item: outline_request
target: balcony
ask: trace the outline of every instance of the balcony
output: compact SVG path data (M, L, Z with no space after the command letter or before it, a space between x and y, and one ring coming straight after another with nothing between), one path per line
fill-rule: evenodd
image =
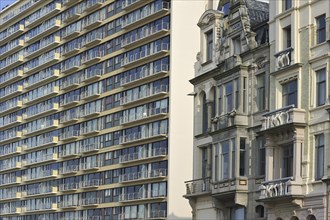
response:
M119 197L119 202L123 203L132 202L138 202L147 200L158 199L165 199L166 197L165 191L163 194L158 192L158 191L153 192L145 191L141 191L143 192L139 192L124 194L120 194Z
M88 162L86 163L81 163L80 166L80 170L85 171L95 171L99 169L102 165L100 162Z
M79 153L80 152L65 150L67 149L63 149L61 152L61 157L64 159L74 158L78 157Z
M52 211L56 211L58 208L58 204L56 203L46 203L46 202L44 203L40 202L38 206L35 206L31 207L27 205L26 208L25 212L28 213L47 212Z
M15 40L10 42L7 44L7 48L6 51L1 54L0 55L0 59L5 58L3 57L8 57L8 55L18 52L20 49L24 47L24 40L22 39L15 39ZM15 42L15 44L12 43Z
M126 17L126 19L123 19L122 22L122 28L125 29L131 27L138 22L140 24L147 21L154 20L156 17L165 15L169 10L170 8L170 4L167 2L163 2L160 4L156 4L152 9L143 11L142 13L138 15L136 13L135 17Z
M186 186L186 195L184 195L186 198L196 196L211 194L210 182L210 178L204 178L202 179L197 179L185 182Z
M79 166L77 165L66 165L68 166L64 166L60 168L60 174L64 175L68 175L75 174L79 171Z
M62 73L66 74L70 74L77 71L80 68L81 64L79 61L75 61L68 63L69 64L63 66Z
M68 0L63 0L62 4L63 2L63 6L69 7L76 3L78 3L82 1L83 0L74 0L76 1Z
M121 46L126 49L130 48L137 45L138 44L144 44L148 42L149 40L158 38L165 34L169 32L170 28L170 27L169 23L163 22L161 23L151 27L146 28L143 32L134 34L128 38L123 39L121 43Z
M63 142L75 140L79 137L79 131L75 130L70 130L72 131L65 131L65 132L60 134L60 141L64 141Z
M60 76L60 70L56 69L53 69L53 70L45 72L39 72L38 74L39 78L33 80L35 81L31 82L24 83L24 88L27 89L33 89L39 86L44 83L52 81Z
M123 125L131 125L136 123L140 123L142 121L153 119L160 118L167 115L168 111L168 109L166 108L161 108L163 109L157 108L158 109L152 108L154 109L148 109L144 112L143 113L135 114L125 115L120 118L120 124Z
M45 115L57 112L59 109L59 104L57 103L51 103L53 104L41 105L43 106L38 106L37 111L29 112L26 111L23 115L23 119L27 121L33 120L33 119L41 117Z
M92 126L94 127L84 127L80 129L80 135L86 136L90 136L98 134L100 132L99 128Z
M146 171L137 172L133 173L123 174L119 176L119 181L120 183L133 182L145 180L151 181L149 180L152 179L165 178L167 175L167 169L154 169L156 170Z
M41 39L41 43L43 43L38 49L32 52L28 52L23 55L27 58L31 58L33 57L43 55L41 54L47 51L47 50L55 48L56 46L60 44L61 40L60 36L53 36L53 38L50 42L50 40L46 40L48 41L46 42L42 40Z
M86 53L82 60L82 64L88 65L93 64L101 60L102 55L103 57L103 52L99 51L92 51L92 53Z
M41 164L43 163L54 162L58 160L58 154L56 153L52 153L50 154L46 154L33 158L28 158L25 162L25 166L29 166Z
M62 39L67 40L69 40L76 37L80 34L81 30L81 28L76 26L70 28L66 27L65 29L66 30L62 32Z
M22 197L22 193L21 192L9 191L5 192L7 193L2 194L2 197L0 197L0 201L3 202L3 201L16 200L20 199Z
M122 3L122 10L126 11L129 10L134 7L135 8L141 6L142 6L145 1L146 0L124 0Z
M6 157L9 157L21 154L23 149L23 147L21 146L17 147L4 148L3 151L0 151L0 159L2 159Z
M83 42L83 46L86 48L90 48L95 46L102 41L103 37L102 38L102 33L98 32L96 32L96 33L90 36L86 37L85 42Z
M14 100L16 101L11 101L6 103L6 105L2 108L0 108L0 115L5 115L10 113L14 111L16 111L22 108L23 104L23 102L19 100ZM0 141L1 143L1 139Z
M80 206L85 207L94 207L98 206L98 204L102 203L102 199L100 198L86 198L84 199L80 199L79 202Z
M128 163L132 162L141 161L149 159L158 158L162 158L167 156L167 149L165 148L154 148L149 154L147 151L143 151L129 154L123 155L120 156L119 161L121 163Z
M50 54L44 54L39 57L39 61L38 65L31 68L25 68L24 71L25 74L30 74L35 73L45 68L46 67L51 65L54 64L60 60L60 54L58 53L54 53Z
M8 71L16 66L17 66L22 63L23 63L24 59L24 56L19 54L17 54L16 56L15 54L15 58L11 58L14 57L14 55L10 56L11 59L6 58L6 66L2 67L0 70L1 73L3 73L7 71Z
M150 94L150 90L140 91L129 96L123 96L120 101L120 104L124 106L129 104L136 103L134 104L140 103L145 100L148 99L157 98L163 96L165 96L168 92L168 86L166 85L162 85L158 87L154 87L152 92Z
M79 184L77 183L67 183L65 184L61 184L59 187L60 191L63 192L73 192L80 188Z
M2 163L4 164L0 165L0 172L6 172L18 170L22 168L22 163L17 161L15 162L9 161L11 162Z
M94 144L82 145L80 148L80 152L83 154L95 153L99 151L101 148L99 143L92 143Z
M57 120L46 120L48 121L39 122L37 126L31 126L29 127L23 132L25 136L35 135L36 133L45 132L53 129L58 127L59 125L59 121Z
M21 184L22 178L20 177L15 176L17 177L8 178L4 178L1 180L0 181L0 187L7 187Z
M98 17L94 17L86 21L88 22L84 23L83 28L84 26L84 29L88 31L94 28L99 26L102 22L102 21L99 17L101 16L96 16Z
M40 184L40 186L35 188L30 188L26 190L27 191L23 193L23 197L27 198L36 197L53 195L58 193L58 188L53 186L46 185Z
M22 24L18 24L17 28L13 28L11 27L12 30L8 31L8 28L7 30L7 34L8 32L7 36L2 39L0 39L0 41L4 43L9 41L17 37L24 32L25 26ZM8 33L9 31L11 33Z
M36 97L28 97L24 99L24 104L30 104L42 101L43 100L56 96L59 92L59 88L58 86L55 86L48 88L44 90L43 91L42 93L38 93L38 96Z
M85 6L85 10L86 12L90 12L101 7L103 5L103 1L105 0L89 0Z
M78 121L79 119L78 114L77 116L76 112L72 113L71 112L68 114L63 114L65 115L61 116L60 121L60 123L65 125L68 124L72 124Z
M28 43L31 44L37 40L42 36L46 36L53 32L57 30L61 27L61 20L59 19L53 19L51 22L53 23L46 26L42 26L41 31L41 32L35 35L31 36L27 36L25 40L27 44Z
M18 68L14 69L2 75L5 76L3 75L7 76L2 78L3 80L0 81L0 86L5 86L12 83L13 82L17 80L22 78L24 74L23 70L17 69Z
M134 54L135 55L125 56L121 61L121 66L126 68L130 67L134 65L138 62L140 62L138 63L150 61L149 62L158 56L162 56L169 52L170 48L170 44L166 43L162 43L160 44L155 46L153 49L149 48Z
M78 77L73 78L65 79L66 80L61 82L63 83L60 84L62 90L67 91L75 88L78 87L80 82L79 81Z
M234 110L230 112L222 115L211 118L211 122L212 126L211 131L214 132L224 129L231 128L229 127L236 126L248 126L248 119L246 115L239 114L235 111L237 110Z
M91 100L96 98L100 96L100 93L97 91L87 90L81 93L81 99L87 101L87 100Z
M154 68L146 68L148 67L142 68L142 70L140 72L136 73L133 75L131 75L121 78L121 86L128 86L132 84L136 84L148 80L154 79L155 77L162 76L168 73L169 69L169 65L165 64L163 64L159 66L155 66Z
M6 118L4 119L8 119L2 123L4 124L1 124L0 122L0 130L5 129L9 127L15 126L16 125L20 125L18 124L22 123L23 119L22 116L18 115L15 116Z
M26 148L23 150L27 151L39 149L55 145L58 143L58 137L56 136L48 136L45 138L39 138L36 140L38 141L33 144L28 144Z
M6 135L4 135L2 141L0 138L0 143L2 144L4 143L11 142L21 139L23 137L22 132L23 131L13 131L11 132Z
M13 207L7 207L0 209L0 213L2 216L9 215L20 215L23 211L24 213L24 208L22 207L17 207L11 206Z
M63 48L63 52L62 55L66 57L72 56L73 55L79 52L81 48L81 44L79 43L72 43L74 44L70 44L66 46Z
M32 19L27 19L26 23L25 21L25 26L31 28L38 24L39 23L43 21L47 18L49 18L55 15L59 12L61 11L61 4L59 3L55 3L55 7L50 10L47 10L44 8L41 9L41 12L38 17L36 17Z
M152 139L162 137L166 137L167 135L167 131L159 131L158 133L154 134L146 135L148 134L143 134L140 132L134 133L127 135L125 135L120 137L119 144L130 144L136 142Z
M263 117L261 121L262 122L262 126L261 131L277 131L281 130L285 126L291 127L292 126L306 126L305 115L306 115L305 110L299 109L294 108L294 105L290 105L283 108L268 112L268 113L263 114Z
M16 96L17 96L23 92L23 90L24 90L22 85L17 85L15 86L10 86L5 88L5 94L1 97L0 98L2 100L4 100L12 98Z
M90 111L86 111L86 110L86 108L84 112L83 109L80 113L80 117L85 118L85 119L92 118L99 115L100 113L101 112L96 109L87 109L88 110Z
M103 74L103 69L94 69L92 70L87 72L87 71L82 75L83 77L81 81L81 82L90 83L96 81L101 78L101 77Z
M61 98L60 103L62 108L72 107L78 104L80 100L80 96L78 95L74 95L68 98L62 99Z
M81 9L76 7L74 8L70 8L72 9L68 12L64 13L63 12L62 19L66 24L68 24L74 21L80 17L81 15ZM78 3L81 0L77 0Z
M102 180L100 179L90 179L92 180L82 181L79 183L80 187L80 188L85 189L95 189L102 185Z
M275 180L267 181L266 181L261 184L259 188L260 192L259 201L270 204L279 202L283 202L287 200L289 200L296 204L301 205L302 205L302 198L304 198L304 196L302 192L302 184L295 181L294 181L292 177L289 177L285 178Z
M34 181L38 181L44 179L52 179L57 177L58 175L58 170L45 170L43 171L39 171L36 176L33 176L29 175L23 176L23 181L28 182Z
M276 64L277 70L279 70L283 68L287 67L293 64L292 58L292 54L294 49L290 47L273 55L276 57Z
M61 201L63 202L59 202L59 208L63 209L64 210L73 210L79 207L79 205L78 204L74 204L78 202L70 201L71 202L65 201Z
M150 216L148 219L155 219L159 220L160 219L167 219L167 217L166 210L160 210L156 211L151 211Z

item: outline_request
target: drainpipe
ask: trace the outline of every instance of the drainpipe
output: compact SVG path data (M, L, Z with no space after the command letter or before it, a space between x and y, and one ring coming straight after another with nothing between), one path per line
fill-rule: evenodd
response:
M328 211L329 213L329 206L328 208L329 204L328 205L329 201L329 183L330 179L328 178L324 179L321 180L326 183L326 199L325 203L326 207L326 220L329 220L329 216ZM327 111L329 115L329 120L330 118L330 108L327 108L326 111Z

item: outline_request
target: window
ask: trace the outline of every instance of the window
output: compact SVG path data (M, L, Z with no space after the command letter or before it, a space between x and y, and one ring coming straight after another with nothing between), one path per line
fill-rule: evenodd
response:
M325 68L317 71L316 72L316 79L317 77L316 88L317 106L320 106L325 104L326 98L326 70Z
M285 146L283 150L283 168L282 177L292 177L293 175L293 145L288 145L290 146Z
M293 80L285 84L283 84L282 91L282 101L283 107L286 106L291 105L295 105L293 106L297 107L297 80Z
M208 152L207 148L202 148L202 178L206 178L207 177L208 163Z
M206 61L211 61L213 56L213 32L212 30L206 33Z
M324 134L320 134L315 136L315 173L315 180L319 180L323 177L324 173Z
M265 211L263 206L262 205L258 205L257 207L256 205L256 217L259 218L264 218L265 216Z
M261 111L265 109L266 102L265 93L265 74L261 74L257 76L257 106L259 111Z
M237 55L241 53L241 43L240 36L233 38L233 49L234 49L233 51L234 55Z
M221 167L222 179L229 179L229 141L224 141L226 142L221 143Z
M246 138L240 138L240 159L239 164L240 162L239 167L239 175L241 176L245 176L245 163L246 157L245 159L246 155Z
M292 8L292 0L283 0L283 9L284 11L289 9Z
M246 219L245 216L245 208L240 206L236 207L234 207L230 208L230 220L242 220Z
M322 15L316 18L317 28L316 32L317 38L317 44L324 42L326 39L326 26L325 28L326 24L325 15Z
M225 104L226 106L225 111L227 112L231 112L233 109L233 82L231 81L225 84Z
M203 100L202 116L203 117L202 120L203 120L202 124L203 128L202 126L202 132L205 133L207 132L208 128L208 115L207 108L208 110L207 105L206 94L203 94L203 98L202 102Z
M265 139L264 137L257 137L256 142L257 142L258 158L257 169L258 167L258 175L265 175L266 158Z
M283 49L290 48L291 46L291 26L287 26L289 27L285 27L283 30Z

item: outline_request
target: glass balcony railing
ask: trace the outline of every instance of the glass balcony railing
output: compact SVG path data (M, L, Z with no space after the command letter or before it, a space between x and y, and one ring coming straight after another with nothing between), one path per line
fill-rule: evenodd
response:
M59 171L61 175L71 174L75 173L79 171L79 165L68 165L61 167Z
M121 155L119 159L120 164L121 163L125 163L129 162L142 160L151 158L158 157L162 156L163 157L167 155L167 149L165 148L155 148L157 149L152 149L152 150L149 154L147 151L143 151L129 154Z
M22 146L11 146L9 147L4 147L0 149L0 157L2 157L16 154L20 154L22 151Z
M5 117L4 120L0 123L0 127L4 128L8 126L17 124L21 123L23 119L22 116L18 115L16 115L12 117Z
M90 144L82 145L80 148L80 152L83 153L90 153L99 151L101 148L101 147L99 143L92 143L94 144Z
M23 181L28 181L37 180L45 178L49 178L53 177L53 178L57 177L58 173L58 170L42 170L44 171L39 171L36 173L31 174L31 173L24 176L23 177Z
M165 177L167 176L167 169L153 169L155 170L137 172L125 174L120 175L119 178L119 182L126 182L135 181L152 178Z
M31 165L45 162L56 161L58 158L58 154L56 153L52 153L48 154L38 155L38 157L31 158L27 158L25 162L26 165Z
M60 103L61 107L65 107L77 104L80 100L80 96L78 95L72 95L74 96L69 96L64 98L60 100Z
M9 177L6 177L2 179L0 179L0 186L3 186L16 185L21 183L21 177L13 176Z
M104 54L104 52L102 51L93 51L86 53L85 56L83 56L81 63L87 65L91 64L97 61L99 61Z
M47 146L55 144L59 143L58 142L58 137L56 136L39 136L33 141L31 141L27 143L25 151L26 150L32 150L38 148Z
M120 124L125 124L142 120L148 118L158 115L163 115L168 113L168 108L151 108L153 109L148 109L142 113L136 113L128 115L125 115L120 118Z
M49 98L51 96L55 95L59 93L59 87L57 86L49 86L45 87L42 87L45 89L38 89L38 92L34 93L31 95L26 96L25 100L24 98L24 103L27 104L31 102L37 101L42 99L45 98Z
M122 28L126 28L128 26L147 18L152 15L164 10L166 10L166 11L170 9L170 4L167 2L163 2L160 4L156 4L155 7L149 8L148 10L144 10L144 11L138 14L133 14L133 16L126 17L126 18L122 20Z
M0 170L1 172L6 171L17 169L23 168L22 167L22 163L17 161L10 161L5 163L1 165L0 166Z
M20 192L18 192L13 190L9 191L9 189L7 192L3 193L0 197L0 201L7 200L20 199L22 197L22 193Z
M123 39L121 43L122 47L126 47L133 44L135 45L135 43L142 40L154 35L163 31L169 31L170 27L170 24L166 22L163 22L154 26L145 28L141 33L138 33L134 34L127 38Z
M149 98L156 95L161 94L166 94L168 91L168 86L166 85L162 85L158 87L155 87L152 92L148 91L150 90L140 91L137 93L131 94L133 95L124 96L121 98L120 103L122 105L130 104L130 103L138 101L144 99Z
M119 142L121 144L125 144L133 142L138 141L155 137L162 136L166 136L168 132L163 129L163 130L157 131L156 133L148 134L139 132L130 134L128 135L121 136Z
M17 68L16 68L14 69L13 69L1 75L0 76L0 86L1 84L5 85L3 84L8 84L13 81L17 79L22 78L24 73L22 72L24 71Z
M156 191L140 191L142 192L137 192L124 194L120 194L119 198L119 202L127 202L143 200L149 199L166 197L166 195L165 190L163 193Z
M58 188L50 185L41 184L37 187L33 188L28 188L25 193L26 195L26 197L40 195L52 194L56 194L58 192Z
M79 131L77 130L72 130L70 131L65 131L65 132L60 134L60 140L63 141L74 139L78 138L79 134Z
M40 116L45 113L50 112L56 112L59 108L59 104L57 103L51 103L47 104L41 104L37 105L37 107L32 109L26 110L24 114L23 115L23 119L27 120L30 119L31 119L37 116Z
M50 70L41 71L37 74L35 74L33 78L31 77L27 79L29 80L25 82L27 83L24 83L24 88L32 88L32 87L40 85L41 82L49 81L53 79L58 78L60 75L60 70L56 69L48 69Z
M77 183L64 183L66 184L62 184L59 186L59 190L63 192L68 191L74 191L80 188L79 184Z
M24 135L30 135L34 133L49 129L54 128L55 128L59 125L59 121L57 120L38 120L38 123L36 123L32 125L28 124L28 125L24 131Z
M12 141L20 138L24 135L22 135L22 131L16 131L12 130L3 134L2 138L0 138L0 143L3 142Z
M101 168L102 164L102 163L98 161L99 162L94 161L96 162L92 162L82 163L80 165L80 170L90 170L99 169L100 166Z
M140 2L142 0L123 0L122 3L122 8L123 10L135 4L136 3Z
M40 12L39 13L35 13L26 20L25 25L28 27L30 27L35 24L39 21L41 21L47 17L48 18L60 11L61 11L61 4L59 3L55 3L51 6L41 8Z
M170 44L168 43L162 43L158 45L157 46L156 44L154 48L147 49L134 54L129 56L124 56L124 57L121 61L121 66L124 67L126 66L142 60L155 55L162 52L168 52L170 48Z
M83 198L85 199L80 199L79 202L80 206L95 206L101 203L102 203L102 199L100 198Z
M29 205L29 204L28 202L26 208L25 206L25 211L28 212L36 212L41 211L56 210L58 208L58 204L57 203L47 202L38 202L38 205L36 206L32 205L34 206Z
M98 8L103 5L104 0L89 0L86 2L85 9L87 11L91 11L97 8Z
M102 180L100 179L93 179L89 180L81 181L79 184L80 187L85 189L88 188L95 188L101 185L102 185Z
M81 82L91 82L100 78L103 74L103 69L93 69L89 71L85 71L81 76Z
M80 43L71 43L73 44L68 44L63 47L63 50L62 55L65 56L70 56L78 52L81 48L82 47Z

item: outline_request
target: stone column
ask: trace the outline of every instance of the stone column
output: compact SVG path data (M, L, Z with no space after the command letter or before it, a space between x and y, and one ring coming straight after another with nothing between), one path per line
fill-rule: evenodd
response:
M213 108L213 103L215 102L211 101L207 101L207 120L208 118L207 125L207 131L210 131L208 132L212 131L212 125L211 121Z
M266 144L265 148L266 152L266 160L265 177L265 181L269 181L274 179L274 169L278 169L275 167L274 166L274 145L270 138L268 137L266 137Z
M295 138L293 144L293 174L295 181L300 182L302 179L301 175L301 171L302 161L301 162L302 156L302 152L303 142L304 144L303 136L304 130L300 131L297 128Z

